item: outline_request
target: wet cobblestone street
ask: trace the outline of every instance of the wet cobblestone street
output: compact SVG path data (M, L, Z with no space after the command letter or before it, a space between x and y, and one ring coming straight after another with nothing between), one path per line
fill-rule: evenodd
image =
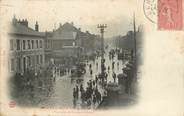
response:
M70 73L63 76L58 76L56 77L56 81L54 86L54 90L53 93L50 98L44 101L40 102L39 107L50 108L73 108L73 88L77 85L83 84L83 87L86 88L87 86L87 82L89 82L89 80L95 80L95 75L99 74L101 70L100 65L100 57L93 62L94 61L89 61L86 66L86 72L83 76L79 77L71 77ZM117 57L114 58L115 64L114 70L112 70L112 60L109 60L108 56L106 55L105 54L105 58L106 60L105 65L106 67L110 66L110 71L108 72L108 76L107 81L110 82L110 81L112 82L114 81L112 77L112 72L114 72L117 74L122 73L123 62L117 60ZM97 84L99 85L98 88L102 96L104 95L104 91L101 86L101 85ZM76 107L80 109L81 107L81 99L78 99L77 101L77 105ZM93 73L91 76L89 69L89 64L93 65L92 66ZM78 82L77 80L79 79L83 81ZM118 63L116 62L119 62L119 65L117 65ZM94 107L96 107L95 105ZM117 80L116 81L117 83ZM79 95L80 97L80 94Z

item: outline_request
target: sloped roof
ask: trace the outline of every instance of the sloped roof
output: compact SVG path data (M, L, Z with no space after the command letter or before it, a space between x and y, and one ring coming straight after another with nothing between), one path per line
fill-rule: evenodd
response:
M71 24L67 22L68 23L66 23L58 28L58 29L53 32L53 39L57 39L68 40L72 40L76 39L77 35L77 33L81 32L76 28L76 27Z
M17 22L15 24L11 24L11 28L9 33L11 34L26 35L31 36L35 36L44 37L45 36L45 32L40 32L36 31L29 27L27 27L24 25L21 24Z
M70 31L74 31L79 32L79 31L73 24L66 22L66 23L59 27L56 31L68 31L66 32Z
M83 32L79 29L77 28L71 23L65 22L67 23L65 23L58 28L59 29L54 30L50 36L50 38L51 36L53 40L54 39L69 40L74 40L78 38L76 37L87 39L89 39L85 37L87 37L96 36L88 32Z

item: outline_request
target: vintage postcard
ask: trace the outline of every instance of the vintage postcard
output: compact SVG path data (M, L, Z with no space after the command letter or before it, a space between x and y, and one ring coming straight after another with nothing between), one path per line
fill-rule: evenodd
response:
M0 116L50 116L89 115L98 116L105 115L110 116L112 115L125 116L184 116L184 52L183 5L183 0L0 0L0 99Z

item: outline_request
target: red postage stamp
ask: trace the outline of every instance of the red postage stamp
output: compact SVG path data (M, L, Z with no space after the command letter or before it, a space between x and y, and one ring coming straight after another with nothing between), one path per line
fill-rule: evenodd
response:
M161 30L181 30L183 28L182 11L182 0L158 0L158 29Z

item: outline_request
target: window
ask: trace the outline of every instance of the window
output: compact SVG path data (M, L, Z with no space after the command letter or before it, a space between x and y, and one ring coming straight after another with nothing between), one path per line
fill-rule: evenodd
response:
M50 50L52 47L52 43L54 42L50 40L49 45Z
M44 56L40 55L40 64L44 63L43 62L43 57Z
M47 42L46 47L48 50L49 46L49 40L47 40L46 44Z
M23 50L27 49L26 48L26 42L27 41L23 40Z
M40 48L42 48L42 40L38 41L40 42Z
M39 44L37 39L36 41L36 48L39 48L39 45L37 44Z
M10 50L13 50L13 40L10 40Z
M49 47L49 40L47 40L47 45L46 45L48 49Z
M10 66L12 72L13 70L14 72L15 68L14 59L11 59L10 63L11 62Z
M17 50L20 50L20 40L16 40Z
M46 39L45 43L45 47L47 50L47 43L48 41Z
M31 40L32 45L32 49L34 49L34 40Z
M28 66L31 66L31 58L32 57L28 56L27 57L28 61L27 59L28 63L27 61Z
M22 59L18 58L17 63L17 67L20 72L21 69L21 60Z
M26 57L24 57L23 60L23 71L25 72L27 67L26 66Z
M39 55L37 55L36 58L36 63L39 64Z
M27 40L28 45L28 49L32 49L31 48L30 40Z

